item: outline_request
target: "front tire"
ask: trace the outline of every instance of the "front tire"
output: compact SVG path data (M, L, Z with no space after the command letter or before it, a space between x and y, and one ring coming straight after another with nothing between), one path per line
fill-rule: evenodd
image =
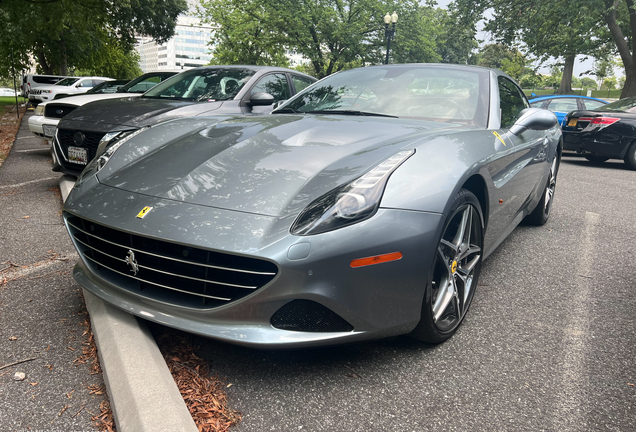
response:
M462 189L452 203L450 213L437 246L436 257L428 278L422 307L421 320L410 335L416 339L430 343L441 343L450 338L462 322L472 301L480 272L483 255L484 222L480 204L476 196L468 190Z
M560 158L558 153L554 159L550 169L549 175L545 189L539 202L535 208L523 221L531 225L542 226L548 221L551 211L556 185L557 176L560 163Z

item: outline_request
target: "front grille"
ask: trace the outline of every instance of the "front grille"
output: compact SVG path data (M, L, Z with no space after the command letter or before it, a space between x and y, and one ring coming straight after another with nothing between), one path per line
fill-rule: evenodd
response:
M41 90L35 89L34 89L30 91L30 94L37 95L41 94Z
M79 131L75 130L57 129L57 139L60 145L61 150L64 154L65 158L68 158L68 146L87 148L87 157L89 162L94 159L100 141L105 134L101 132L81 132L84 134L85 138L84 142L80 145L75 144L74 139L74 135ZM82 172L85 167L85 165L76 164L67 162L64 158L60 158L61 165L65 168L65 172L68 171L76 175Z
M76 106L72 106L57 104L52 104L48 103L45 107L44 113L45 117L54 118L61 118L65 116L77 108Z
M314 332L351 332L354 328L350 323L326 307L314 301L300 299L291 301L280 308L272 317L270 321L273 327L285 330L293 331Z
M166 303L198 309L207 309L221 306L245 297L267 284L276 276L278 269L275 264L259 259L243 257L200 249L126 233L65 213L65 218L70 234L79 253L84 257L92 271L108 281L131 292ZM135 273L133 263L138 266Z

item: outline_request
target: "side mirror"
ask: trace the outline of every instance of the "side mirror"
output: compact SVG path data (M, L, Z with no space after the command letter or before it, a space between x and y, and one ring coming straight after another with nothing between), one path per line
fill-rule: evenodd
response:
M536 93L532 92L531 95L532 98L537 97Z
M275 100L274 96L268 93L262 92L252 94L249 103L252 106L265 106L274 104Z
M548 110L536 108L526 108L521 113L520 117L510 129L512 134L519 135L526 130L548 130L558 124L557 116L552 112Z

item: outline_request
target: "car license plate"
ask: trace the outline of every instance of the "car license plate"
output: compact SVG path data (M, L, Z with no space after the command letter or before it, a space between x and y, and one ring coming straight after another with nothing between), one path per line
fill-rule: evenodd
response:
M579 118L571 118L568 123L567 126L572 127L576 126L578 119Z
M87 149L83 148L68 146L68 158L69 162L77 164L86 165L88 161Z
M56 127L54 126L43 125L43 131L45 136L48 137L54 137L56 131Z

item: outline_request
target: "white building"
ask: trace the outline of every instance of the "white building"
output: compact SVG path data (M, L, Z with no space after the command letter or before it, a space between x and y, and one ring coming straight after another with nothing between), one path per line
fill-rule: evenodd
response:
M158 71L174 71L207 65L212 58L208 44L213 36L213 28L209 26L201 26L197 18L190 16L180 16L175 27L175 36L165 43L160 44L148 37L139 37L136 47L140 57L140 67L144 73Z

